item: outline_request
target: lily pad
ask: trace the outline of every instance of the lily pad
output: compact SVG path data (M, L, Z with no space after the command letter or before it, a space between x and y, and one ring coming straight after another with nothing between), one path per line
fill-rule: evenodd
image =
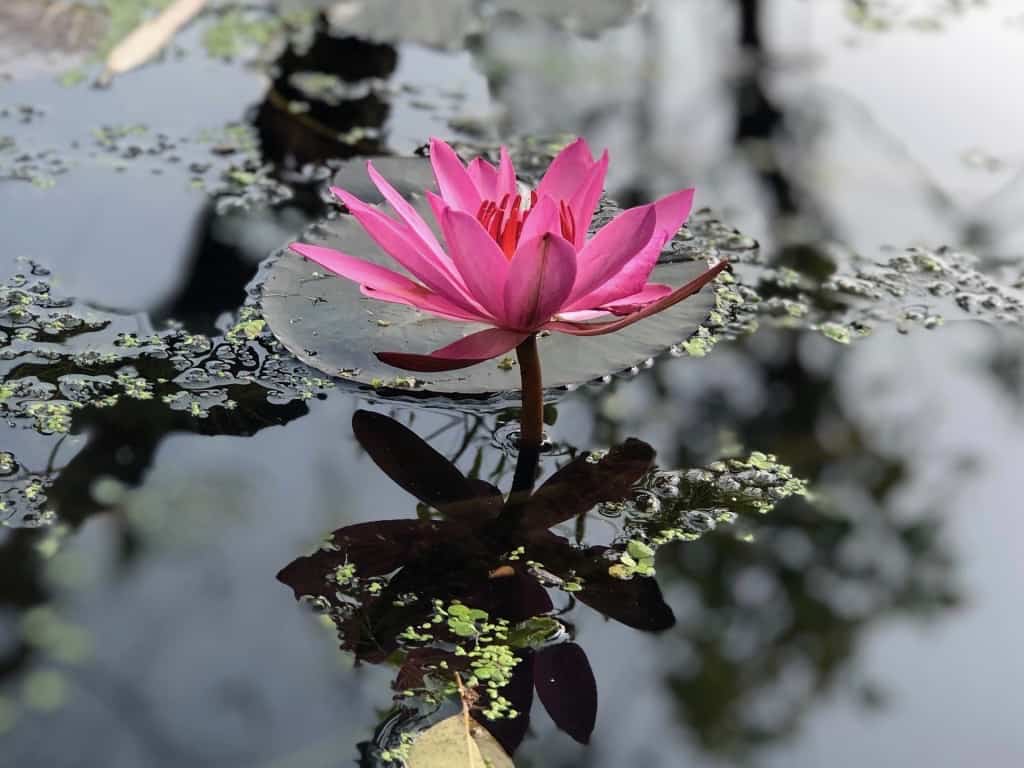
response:
M275 336L302 361L329 374L368 385L429 393L482 396L519 391L519 372L513 357L491 360L466 369L412 377L377 360L375 351L427 353L487 326L440 319L406 306L364 298L357 284L331 274L313 262L284 249L271 259L258 277L263 315ZM538 344L545 384L549 387L573 387L641 364L693 335L715 307L715 295L711 287L668 310L611 335L596 337L577 337L560 334L542 335ZM397 265L375 245L352 216L342 215L314 224L301 239L397 269ZM686 231L678 237L686 241L686 261L668 249L651 279L677 286L692 280L707 268L707 257L716 254L712 245L704 246ZM426 160L392 158L381 171L407 190L429 170ZM337 181L358 193L365 189L348 165ZM603 225L620 210L606 200L595 217L595 226ZM431 220L423 198L412 198L413 203Z

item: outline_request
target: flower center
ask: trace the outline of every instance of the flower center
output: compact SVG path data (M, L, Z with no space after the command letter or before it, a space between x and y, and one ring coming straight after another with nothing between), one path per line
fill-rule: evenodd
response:
M529 206L523 209L523 196L518 194L513 197L506 193L499 202L488 200L482 202L475 217L497 242L507 259L511 260L514 254L525 223L535 206L538 199L536 191L531 191ZM576 224L572 209L565 201L559 201L559 218L562 237L571 242L575 240Z

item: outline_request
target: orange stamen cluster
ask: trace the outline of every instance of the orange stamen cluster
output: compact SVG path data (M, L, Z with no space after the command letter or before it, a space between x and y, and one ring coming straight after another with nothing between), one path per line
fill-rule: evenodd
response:
M506 193L499 202L488 200L482 202L475 217L496 241L507 259L511 260L514 254L525 223L538 200L536 191L532 191L530 207L525 210L521 208L522 196L517 194L513 197ZM559 214L562 236L571 242L574 242L576 226L574 217L570 206L562 200L559 205Z

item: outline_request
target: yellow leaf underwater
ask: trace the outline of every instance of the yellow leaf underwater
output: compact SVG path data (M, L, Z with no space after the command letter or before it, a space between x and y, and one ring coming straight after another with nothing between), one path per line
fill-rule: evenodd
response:
M439 722L417 736L410 749L406 761L407 768L514 768L514 764L498 743L479 723L463 714L457 714Z

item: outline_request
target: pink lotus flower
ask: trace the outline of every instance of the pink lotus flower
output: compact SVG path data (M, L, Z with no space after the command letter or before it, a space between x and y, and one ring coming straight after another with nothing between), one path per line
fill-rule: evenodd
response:
M520 187L505 147L497 168L479 157L465 167L450 146L436 138L430 142L430 158L440 195L425 192L448 248L443 247L424 218L367 162L368 175L398 216L397 220L341 189L331 188L374 241L412 277L331 249L302 243L291 244L291 249L335 273L359 283L364 296L404 304L444 318L493 325L429 354L377 352L379 360L412 371L441 371L467 367L510 351L541 330L578 335L609 334L665 309L699 291L727 265L723 261L681 288L647 282L664 245L674 236L691 211L694 189L674 192L653 203L626 210L588 239L587 232L600 197L608 166L607 151L596 162L583 138L571 143L553 161L535 191Z

